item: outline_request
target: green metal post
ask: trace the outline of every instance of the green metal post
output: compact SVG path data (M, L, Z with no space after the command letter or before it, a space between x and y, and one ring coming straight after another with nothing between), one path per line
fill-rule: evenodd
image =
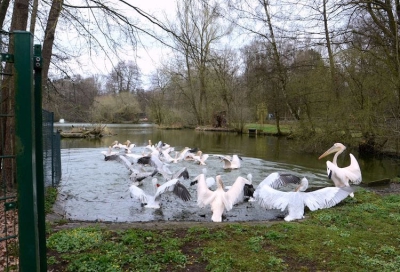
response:
M33 70L33 38L31 33L23 31L13 31L14 39L14 66L15 70L14 74L15 94L15 136L17 172L16 174L18 187L18 209L19 231L19 267L21 272L32 272L39 271L40 267L39 252L39 238L37 208L37 197L36 170L35 138L34 115Z
M37 199L39 239L40 271L45 272L47 271L46 245L46 241L45 196L44 171L43 166L43 132L42 101L42 56L41 45L34 45L34 52L33 67L35 72L34 77L34 93L35 105L34 103L35 119L36 155L36 166L37 188Z

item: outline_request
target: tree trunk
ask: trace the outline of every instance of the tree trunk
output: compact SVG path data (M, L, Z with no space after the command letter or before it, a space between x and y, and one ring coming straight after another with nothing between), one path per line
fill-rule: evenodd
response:
M52 54L52 50L55 36L55 32L57 25L58 20L60 16L62 10L63 0L53 0L52 5L50 10L44 37L42 53L43 65L42 73L43 79L43 84L46 84Z
M289 110L292 115L296 120L300 120L300 117L297 112L289 101L288 96L286 90L286 73L282 65L279 52L277 47L277 43L275 39L274 32L272 25L271 17L269 11L269 4L267 0L264 0L263 3L265 14L267 18L267 23L269 30L271 38L271 42L275 65L276 65L278 73L279 85L278 87L282 93L283 96L285 100L285 102Z
M4 20L5 20L5 16L6 16L9 5L10 0L2 0L0 4L0 24L1 28L3 28Z
M15 92L13 78L6 75L4 81L2 82L0 111L2 115L6 115L9 117L2 118L0 124L1 138L3 142L0 143L0 154L5 155L15 155L15 119L11 116L14 116L15 102ZM12 32L16 30L21 30L25 31L27 26L29 6L29 0L15 0L10 30L9 51L10 55L14 53L14 42ZM15 176L16 172L15 159L3 159L0 171L3 171L0 176L4 177L4 182L7 187L13 187L15 183ZM5 74L13 74L13 64L7 62L4 71Z
M339 98L339 94L337 85L336 80L336 75L334 59L331 44L329 32L328 23L328 19L327 15L326 4L327 0L323 0L323 9L322 13L324 25L324 29L326 42L327 51L328 53L329 63L331 78L332 89L334 93L336 98Z
M36 20L37 16L39 0L33 0L32 10L30 24L30 31L34 36Z

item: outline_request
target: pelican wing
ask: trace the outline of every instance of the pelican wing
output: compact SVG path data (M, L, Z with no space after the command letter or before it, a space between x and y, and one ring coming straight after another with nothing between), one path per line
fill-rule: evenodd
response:
M187 201L191 199L191 196L189 192L185 186L181 183L178 181L174 187L173 192L176 195L180 198L185 201Z
M326 162L327 166L327 173L329 178L334 182L336 187L340 187L349 186L349 182L351 182L355 184L359 184L362 180L361 173L360 169L351 165L347 167L343 168L341 168L329 161Z
M137 181L139 182L150 176L153 177L159 172L155 169L154 171L150 172L141 172L137 171L133 172L130 176L131 181Z
M186 154L189 152L190 148L188 147L186 147L178 153L177 152L174 160L175 164L178 160L179 161L183 160L186 156Z
M132 172L136 172L137 171L133 166L132 168L132 163L123 155L119 155L117 159L117 161L118 161L123 164L126 168Z
M173 179L166 182L157 188L157 189L156 193L154 197L157 201L159 199L161 195L165 192L172 192L177 196L183 200L186 201L190 200L191 196L189 192L186 187L182 184L180 183L178 179Z
M146 165L150 165L151 161L151 156L140 156L142 157L138 158L137 163L139 164Z
M337 187L328 187L314 191L305 193L301 192L302 196L303 196L304 204L312 211L319 209L323 209L332 207L336 205L344 199L351 193L354 191L351 187L345 187L341 188Z
M242 167L241 166L241 158L237 155L233 155L232 157L231 164L231 168L233 169Z
M179 170L177 170L174 174L173 172L172 178L178 178L176 179L182 178L186 180L187 179L189 179L189 175L188 171L186 167L184 167Z
M134 185L131 185L129 188L131 198L133 198L137 199L141 201L141 203L147 203L148 200L147 197L146 193L141 189Z
M248 197L253 197L255 190L254 186L252 184L248 185L250 184L245 184L243 190L244 188L244 197L250 198Z
M224 163L223 167L224 169L228 169L232 167L231 162L232 161L228 158L224 157L225 158L222 158L223 163Z
M357 184L361 183L362 179L362 177L360 167L356 159L353 154L350 154L350 157L351 161L350 166L346 167L346 173L347 177L353 184Z
M279 210L283 211L286 209L290 202L291 197L295 194L297 193L295 192L285 192L279 191L274 189L269 186L264 186L262 187L257 189L255 195L258 202L262 207L269 209L281 209Z
M250 185L252 185L250 181L244 178L239 176L235 181L233 185L230 188L225 194L224 201L225 207L227 211L231 210L234 204L235 204L242 199L243 199L243 195L245 184Z
M124 155L135 160L136 161L137 161L144 156L140 154L128 153Z
M286 173L282 173L274 172L269 175L260 183L258 187L260 188L266 185L270 186L272 188L277 189L281 187L285 186L291 183L295 184L299 184L301 180L300 178L294 175Z
M213 191L210 190L206 182L205 176L204 172L194 179L197 180L197 203L199 207L204 207L208 205L212 200L215 195Z
M171 157L168 150L163 150L160 154L160 158L162 158L165 162L169 163L174 161L174 158Z
M214 185L215 185L215 179L212 177L207 177L206 180L207 187L210 188ZM197 179L193 180L190 184L190 186L192 186L198 183L198 180Z

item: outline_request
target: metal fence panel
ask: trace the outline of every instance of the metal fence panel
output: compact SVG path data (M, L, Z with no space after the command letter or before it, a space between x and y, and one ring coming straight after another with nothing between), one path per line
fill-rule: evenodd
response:
M3 65L0 65L0 187L0 271L47 271L45 228L44 199L44 172L50 177L49 185L57 186L61 178L60 139L53 131L53 118L48 122L43 122L48 116L47 112L42 112L41 87L41 45L35 45L33 54L33 37L31 33L23 31L16 31L10 34L0 30L0 35L14 38L14 54L1 53L1 62L8 62L3 72ZM1 52L3 52L3 45L4 37L0 37ZM47 150L50 155L47 165ZM36 70L34 80L32 70ZM13 70L10 62L14 66ZM35 89L33 83L35 79Z
M0 181L0 271L19 271L18 236L18 221L17 198L17 186L15 182L14 172L16 161L14 146L14 136L10 134L6 134L8 125L15 123L15 115L14 108L10 108L3 104L7 99L7 95L12 87L13 77L11 71L11 67L13 60L13 55L3 52L8 50L9 37L9 33L1 31L0 41L1 43L1 61L6 63L7 66L0 65L1 84L0 95Z
M51 186L55 187L58 186L61 179L61 154L60 150L61 146L61 138L59 133L54 131L54 113L42 109L43 123L43 157L44 175L45 187Z

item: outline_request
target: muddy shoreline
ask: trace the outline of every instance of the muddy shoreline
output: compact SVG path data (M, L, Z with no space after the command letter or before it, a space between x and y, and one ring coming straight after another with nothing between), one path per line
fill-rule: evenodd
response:
M193 227L216 228L232 224L237 224L253 226L262 225L271 225L284 222L283 219L283 215L274 220L246 221L225 221L218 223L213 222L189 221L158 221L136 222L112 222L90 221L65 220L62 207L58 206L56 202L53 208L53 213L47 215L45 219L53 224L52 230L58 230L69 229L81 227L98 227L113 230L123 230L135 228L152 230L175 229L185 229ZM362 187L383 196L393 194L400 194L400 183L396 182L390 182L390 184L385 186L364 186ZM307 214L305 214L305 220L307 220Z

